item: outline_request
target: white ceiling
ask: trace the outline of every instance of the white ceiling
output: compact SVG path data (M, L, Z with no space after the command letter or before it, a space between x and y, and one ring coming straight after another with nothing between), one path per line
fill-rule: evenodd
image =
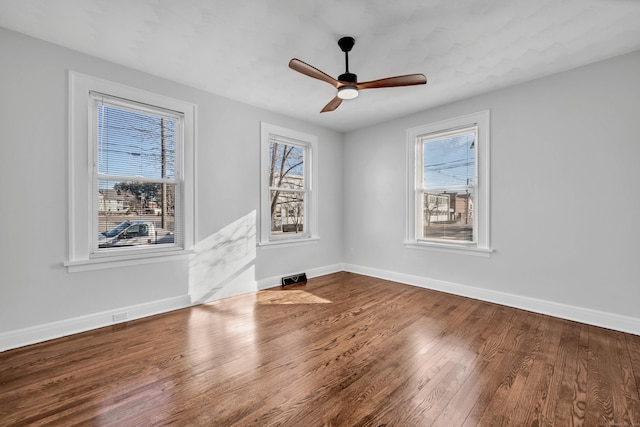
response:
M155 75L246 103L341 131L351 130L474 95L640 49L640 1L634 0L202 0L0 0L0 26ZM343 102L336 111L320 114L320 109L335 96L335 89L327 83L304 76L288 68L288 61L294 56L335 77L344 72L344 57L336 41L346 35L355 37L357 43L349 56L350 71L356 73L360 82L402 74L425 73L428 85L362 91L358 99Z

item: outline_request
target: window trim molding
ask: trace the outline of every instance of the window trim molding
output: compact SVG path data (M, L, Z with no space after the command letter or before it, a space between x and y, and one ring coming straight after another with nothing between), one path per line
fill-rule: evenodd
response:
M407 141L407 154L406 177L407 181L405 239L404 246L411 249L422 249L450 253L489 256L493 251L490 244L490 110L484 110L478 112L430 123L407 129L406 135ZM422 161L417 158L418 148L418 138L426 135L478 124L478 139L476 148L477 166L477 196L479 209L473 209L477 216L477 241L474 245L464 242L457 244L418 240L416 236L417 219L416 212L416 191L418 186L416 168Z
M136 88L74 71L68 70L68 201L68 251L67 260L63 263L69 272L90 270L165 261L186 255L192 252L195 234L195 158L197 105L164 95ZM114 251L113 256L94 256L91 247L93 229L92 190L92 151L89 146L92 132L89 128L92 111L90 92L98 92L144 104L156 106L184 114L183 149L180 168L182 176L177 178L182 191L183 203L183 219L184 247L170 250L163 248L132 251Z
M258 245L283 247L319 241L318 227L318 137L313 135L264 122L260 122L261 135L260 140L261 165L260 174L260 227ZM300 235L289 235L272 239L270 232L270 216L269 212L270 198L270 192L267 180L267 175L269 168L269 135L275 135L301 142L306 146L305 173L309 175L305 177L309 197L305 201L305 225L307 232Z

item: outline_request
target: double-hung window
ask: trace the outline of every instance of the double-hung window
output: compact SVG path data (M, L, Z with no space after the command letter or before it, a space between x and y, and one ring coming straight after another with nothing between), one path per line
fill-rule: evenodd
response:
M93 141L93 213L97 227L96 240L92 245L92 253L99 253L159 245L165 247L182 246L183 236L181 225L181 188L178 182L180 159L176 157L182 145L183 114L114 97L92 91L91 98Z
M316 238L317 205L316 170L315 163L317 137L266 123L262 123L262 155L261 184L262 188L261 199L261 244L308 241Z
M417 171L421 175L416 192L417 209L422 211L417 217L416 239L420 240L453 243L475 243L477 239L477 227L474 227L475 219L473 212L477 178L476 173L476 153L475 149L478 132L476 123L459 129L445 131L419 136L417 142L418 159L421 164Z
M70 211L69 224L70 230L69 259L66 265L73 271L163 260L170 256L180 256L193 245L193 162L195 115L195 105L164 96L70 71L70 156L69 187Z
M458 118L410 129L408 133L408 145L410 176L408 196L409 202L407 243L413 247L424 247L446 249L462 252L471 251L478 253L489 253L489 199L488 148L489 112L486 111Z

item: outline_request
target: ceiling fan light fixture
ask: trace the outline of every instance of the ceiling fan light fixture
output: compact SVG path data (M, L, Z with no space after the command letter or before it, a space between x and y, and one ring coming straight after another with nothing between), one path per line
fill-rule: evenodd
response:
M354 86L350 85L346 85L339 88L338 87L338 92L337 94L338 98L345 100L352 99L356 98L359 94L358 89Z

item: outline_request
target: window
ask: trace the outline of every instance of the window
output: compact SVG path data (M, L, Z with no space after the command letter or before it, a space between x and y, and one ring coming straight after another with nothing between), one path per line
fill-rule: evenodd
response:
M317 239L316 221L317 203L316 173L317 137L266 123L261 123L261 155L262 159L261 182L261 244L304 242Z
M70 94L69 227L70 231L69 258L65 265L72 271L84 270L159 261L186 254L193 244L194 225L193 216L193 161L196 106L192 104L78 73L69 72Z
M454 243L475 243L477 229L474 225L475 218L472 214L473 201L477 183L475 150L477 135L477 124L460 129L421 136L416 139L419 165L415 173L422 173L416 191L416 202L419 213L417 220L416 239L419 240Z
M182 197L176 176L179 176L179 164L176 160L176 148L180 149L182 142L183 114L108 96L100 93L91 92L91 99L93 144L93 184L94 188L93 213L96 217L96 240L92 245L92 253L106 253L125 248L150 247L156 245L182 247L183 238L182 234L180 201Z
M414 248L429 248L464 253L487 254L491 252L489 242L489 111L413 128L408 130L408 166L410 170L408 187L407 246Z

